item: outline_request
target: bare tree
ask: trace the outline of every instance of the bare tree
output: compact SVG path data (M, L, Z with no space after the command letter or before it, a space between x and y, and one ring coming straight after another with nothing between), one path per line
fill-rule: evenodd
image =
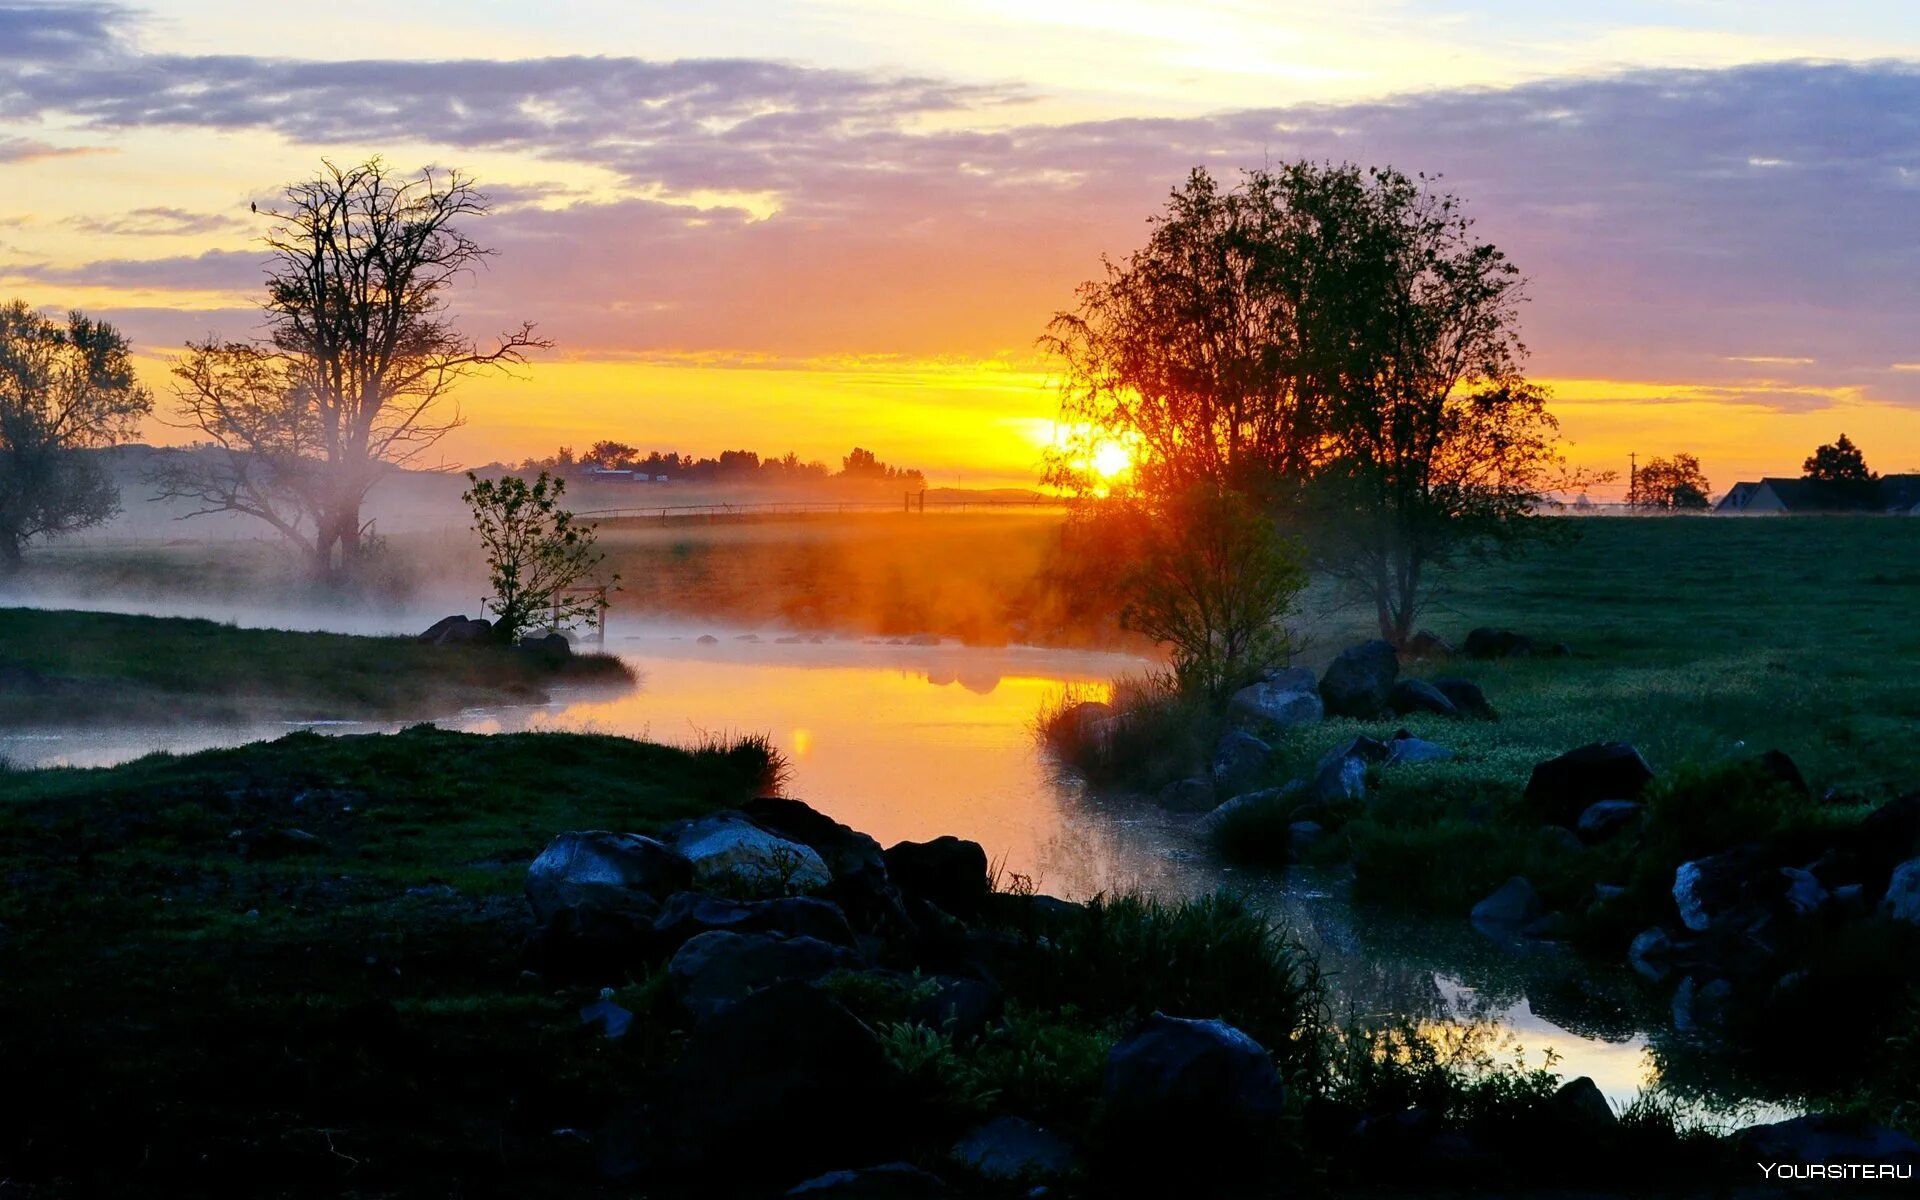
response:
M162 494L195 500L200 513L235 511L265 519L299 548L318 578L352 574L369 534L361 513L368 492L389 469L412 466L461 421L448 396L458 381L478 371L523 364L527 351L549 345L526 322L483 347L456 327L448 312L449 293L458 277L482 264L490 253L457 226L488 211L487 199L463 173L427 170L401 178L377 158L346 169L327 162L315 178L289 186L264 240L270 252L265 301L268 337L257 343L206 341L192 345L175 370L180 417L221 451L168 471Z
M35 537L63 534L104 522L118 511L118 490L98 462L83 452L130 438L139 418L152 411L151 395L134 374L125 338L112 327L73 311L62 325L17 300L0 308L0 571L18 568L25 545Z

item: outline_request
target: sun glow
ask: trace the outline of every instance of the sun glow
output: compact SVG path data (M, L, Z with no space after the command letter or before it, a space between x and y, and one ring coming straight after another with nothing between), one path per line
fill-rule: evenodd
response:
M1093 450L1089 461L1092 472L1103 481L1112 481L1127 472L1132 467L1132 456L1128 448L1116 442L1107 441L1102 443Z

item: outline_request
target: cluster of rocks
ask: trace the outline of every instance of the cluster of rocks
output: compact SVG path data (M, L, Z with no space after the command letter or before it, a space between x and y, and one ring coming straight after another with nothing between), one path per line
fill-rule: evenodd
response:
M484 618L468 618L459 613L441 619L414 638L421 644L440 646L464 646L493 644L500 640L494 623ZM545 658L563 660L572 654L572 644L564 634L555 631L543 634L529 634L519 639L516 646Z
M649 1094L599 1136L603 1168L616 1175L698 1177L724 1193L746 1180L808 1196L938 1193L946 1184L920 1168L893 1161L925 1131L906 1128L907 1082L885 1052L880 1036L837 998L861 978L912 996L909 1019L963 1042L996 1036L1002 1022L1007 976L1084 909L1052 897L994 892L983 847L952 836L886 847L796 800L769 798L673 827L658 838L605 831L570 832L555 838L529 867L526 891L539 926L528 947L528 965L546 977L587 983L660 969L686 1038L679 1054ZM1154 1015L1112 1047L1102 1105L1113 1145L1147 1145L1136 1132L1183 1127L1206 1133L1220 1154L1250 1153L1276 1121L1284 1093L1270 1054L1243 1033L1221 1022ZM1085 1148L1015 1113L965 1132L946 1155L953 1171L986 1181L1044 1183L1080 1170ZM604 994L580 1018L608 1037L630 1036L637 1017Z

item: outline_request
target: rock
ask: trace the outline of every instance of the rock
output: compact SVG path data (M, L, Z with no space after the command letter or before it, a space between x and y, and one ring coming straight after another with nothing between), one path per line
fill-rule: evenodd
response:
M1587 846L1574 831L1564 826L1548 824L1541 826L1537 832L1538 839L1544 847L1565 855L1578 856L1585 852Z
M1230 718L1237 721L1274 726L1283 731L1320 721L1325 713L1324 705L1311 672L1292 668L1277 678L1271 677L1238 690L1230 700L1228 710ZM1299 675L1307 677L1302 687Z
M1786 887L1781 897L1782 902L1787 911L1799 916L1810 915L1823 907L1829 901L1829 894L1812 873L1804 869L1784 867L1779 872L1786 882Z
M1682 923L1692 932L1704 932L1750 917L1759 898L1753 886L1759 865L1759 853L1754 847L1739 847L1729 851L1684 863L1677 869L1672 891Z
M1488 627L1481 627L1470 631L1465 642L1465 652L1469 657L1479 659L1497 659L1530 656L1533 650L1533 644L1530 638L1512 631Z
M889 877L904 893L924 899L953 916L968 920L977 914L991 889L986 852L978 843L944 835L927 842L902 841L884 851L884 861Z
M670 953L698 935L715 931L771 934L783 937L806 937L852 949L856 940L845 915L833 903L814 897L786 897L749 901L682 891L666 899L653 923L659 953Z
M1428 682L1416 679L1402 679L1393 685L1388 698L1388 705L1395 714L1428 713L1450 717L1460 716L1458 708L1445 694Z
M478 644L492 641L496 635L493 624L485 619L463 619L445 618L432 628L438 631L430 643L439 646L454 646ZM426 640L424 633L420 640Z
M822 895L838 904L856 928L884 935L902 932L908 923L898 890L889 878L883 850L875 839L835 820L794 798L770 797L750 800L739 810L755 824L779 836L806 845L820 855L834 879Z
M1903 863L1892 872L1888 886L1880 902L1879 909L1887 918L1909 924L1920 925L1920 857Z
M1386 707L1398 672L1398 657L1391 644L1383 640L1375 640L1342 651L1329 665L1320 682L1320 692L1327 714L1352 717L1372 717Z
M1154 1175L1173 1169L1186 1176L1217 1171L1230 1174L1258 1157L1271 1142L1284 1109L1284 1086L1267 1050L1243 1032L1219 1020L1189 1020L1156 1013L1109 1051L1104 1083L1106 1139L1118 1158ZM1196 1146L1206 1146L1204 1156L1192 1153Z
M704 888L736 888L760 894L797 893L824 889L833 878L820 855L809 846L774 835L736 813L721 813L694 821L681 829L674 846L691 863L693 883Z
M1435 678L1429 683L1449 700L1460 714L1487 719L1494 719L1497 715L1477 683L1460 677L1448 676Z
M1573 1124L1598 1132L1618 1126L1618 1118L1609 1102L1591 1077L1581 1076L1562 1085L1554 1094L1550 1101L1553 1110Z
M1309 820L1293 821L1289 826L1289 845L1292 851L1297 854L1307 853L1324 839L1324 827L1317 822Z
M1831 1114L1813 1114L1775 1123L1748 1127L1730 1136L1746 1153L1763 1164L1825 1165L1862 1164L1872 1169L1910 1167L1920 1163L1920 1144L1899 1132L1855 1118Z
M1262 682L1276 688L1291 691L1304 691L1318 693L1318 677L1311 669L1303 667L1286 667L1269 670L1262 678Z
M1635 748L1621 741L1585 745L1534 766L1523 798L1541 816L1552 823L1571 826L1589 806L1603 799L1635 799L1653 777L1653 771Z
M1471 919L1478 924L1516 929L1538 918L1543 910L1539 897L1528 879L1516 875L1473 907Z
M544 924L563 908L580 907L651 913L661 899L689 884L693 869L685 857L657 840L640 835L600 831L566 832L553 839L528 868L526 894L537 920Z
M1769 749L1752 760L1753 767L1763 775L1780 783L1802 798L1812 800L1813 792L1797 765L1791 757L1777 749Z
M466 625L468 620L463 614L454 614L440 619L416 637L416 642L427 644L439 644L440 640L449 630Z
M703 634L695 639L697 645L717 645L720 639L714 635L708 634Z
M1005 1005L1004 993L996 986L983 980L953 977L940 977L935 980L933 993L913 1002L908 1011L908 1020L947 1034L957 1043L972 1041L984 1035L1003 1014Z
M844 948L807 937L781 938L769 935L711 931L688 940L673 956L667 966L668 983L679 1004L698 1019L709 1019L755 992L782 982L812 982L836 969L857 966L857 957Z
M952 1148L951 1155L955 1161L986 1180L1003 1183L1051 1180L1070 1174L1077 1167L1077 1155L1072 1145L1041 1127L1017 1117L1001 1116L973 1129Z
M1628 962L1636 973L1652 982L1658 982L1666 978L1672 971L1678 948L1669 934L1661 928L1655 927L1643 931L1634 937L1628 949Z
M783 1193L788 1197L802 1197L808 1200L924 1200L929 1197L943 1197L951 1194L945 1182L935 1175L902 1161L863 1169L833 1171L803 1182Z
M560 662L570 657L572 653L572 643L565 635L556 631L541 635L523 637L518 643L518 648L548 662Z
M905 644L909 646L920 647L940 646L941 642L940 636L929 633L922 633L913 635L907 638Z
M1323 760L1307 790L1307 796L1312 802L1325 805L1338 805L1350 802L1364 801L1366 794L1367 761L1357 754Z
M660 1098L648 1115L661 1154L683 1166L718 1165L730 1182L753 1176L791 1179L808 1170L824 1170L841 1161L881 1158L899 1129L901 1080L874 1033L834 999L811 987L787 982L750 995L695 1028L662 1082Z
M1565 642L1556 642L1550 646L1547 653L1550 657L1561 658L1568 658L1573 657L1574 653L1570 645Z
M1212 810L1217 804L1214 786L1208 781L1197 777L1173 781L1159 792L1157 800L1160 807L1169 811L1181 813L1204 813Z
M1637 802L1622 800L1602 800L1589 805L1580 815L1575 828L1582 841L1590 844L1602 842L1629 828L1640 825L1644 807Z
M1230 729L1218 740L1211 760L1210 769L1214 787L1222 794L1230 796L1243 793L1263 781L1271 749L1266 742L1242 730Z
M1205 836L1212 837L1229 822L1238 818L1241 814L1253 812L1265 807L1294 801L1304 793L1304 786L1298 781L1291 781L1287 785L1244 794L1225 801L1203 816L1198 823L1198 829Z
M1692 1035L1708 1034L1718 1030L1724 1024L1728 1002L1732 996L1732 984L1724 979L1714 979L1699 985L1691 975L1682 980L1671 1002L1671 1018L1674 1028L1680 1033Z
M1409 657L1428 659L1452 657L1456 652L1454 647L1444 639L1428 630L1419 630L1409 641L1405 651Z
M616 1040L624 1036L631 1026L633 1016L632 1012L604 997L582 1008L579 1013L582 1025L588 1028L599 1027L607 1039Z
M1397 737L1388 743L1390 751L1387 761L1388 766L1415 765L1453 760L1455 755L1452 750L1436 743L1415 737Z

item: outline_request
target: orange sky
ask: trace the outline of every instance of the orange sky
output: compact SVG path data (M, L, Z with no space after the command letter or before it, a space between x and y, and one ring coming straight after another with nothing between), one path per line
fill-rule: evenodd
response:
M1793 472L1814 445L1847 431L1881 471L1920 467L1919 131L1887 115L1920 107L1920 19L1900 6L1836 4L1813 24L1774 4L1650 19L1639 4L1597 5L1572 24L1533 5L1359 2L1339 20L1228 3L1083 5L809 0L772 11L738 0L703 8L585 3L534 22L517 6L458 6L459 21L342 0L354 37L293 39L240 3L0 6L0 295L103 313L129 331L163 397L167 357L189 336L251 332L261 229L246 207L329 157L462 165L494 192L497 210L471 231L500 253L457 297L458 314L477 335L533 318L558 346L517 378L473 380L460 395L468 423L444 442L445 461L477 465L607 438L701 455L735 447L835 461L857 442L946 484L1031 484L1055 404L1033 340L1105 255L1131 250L1168 189L1195 163L1221 172L1295 155L1437 171L1530 278L1523 326L1578 463L1625 472L1627 454L1698 453L1718 491L1739 478ZM413 60L415 25L453 31L433 44L456 61ZM152 439L181 440L158 418Z

